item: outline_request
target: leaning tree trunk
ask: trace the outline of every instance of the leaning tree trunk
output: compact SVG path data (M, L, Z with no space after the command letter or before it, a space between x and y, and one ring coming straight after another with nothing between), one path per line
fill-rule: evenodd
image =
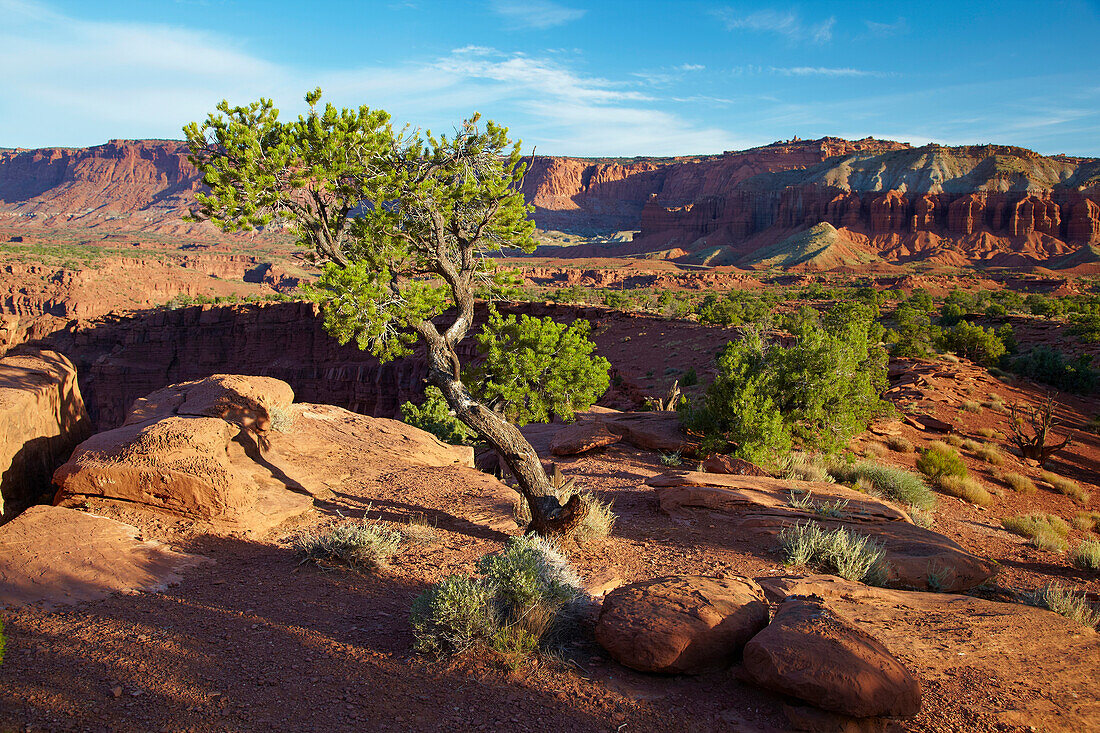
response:
M583 520L588 509L577 494L573 496L562 506L536 452L516 426L505 420L476 400L455 373L454 366L458 361L443 344L429 344L428 350L429 382L439 388L458 419L475 431L498 452L516 479L519 491L528 505L532 519L527 531L546 536L571 534Z

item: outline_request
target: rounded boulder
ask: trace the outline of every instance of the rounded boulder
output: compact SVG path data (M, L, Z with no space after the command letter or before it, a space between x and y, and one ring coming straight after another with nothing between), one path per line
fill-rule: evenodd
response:
M748 641L768 624L768 607L760 587L750 579L738 577L718 578L698 576L671 576L623 586L608 593L604 601L595 632L597 641L618 661L628 667L645 672L693 674L731 663Z

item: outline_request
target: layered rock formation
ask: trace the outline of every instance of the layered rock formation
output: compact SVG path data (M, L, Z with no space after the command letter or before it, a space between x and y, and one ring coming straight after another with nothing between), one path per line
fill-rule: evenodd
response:
M32 351L23 355L0 358L0 522L9 518L50 491L50 478L55 468L64 462L75 446L91 433L91 425L78 387L76 369L66 357L51 351Z

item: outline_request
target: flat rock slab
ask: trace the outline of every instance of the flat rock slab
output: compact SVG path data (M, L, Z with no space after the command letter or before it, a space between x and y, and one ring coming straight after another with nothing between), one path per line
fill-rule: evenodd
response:
M917 679L880 641L838 615L818 597L791 596L781 604L772 622L745 645L743 664L744 673L756 684L779 693L798 698L817 707L855 717L890 716L913 716L921 709L921 690Z
M690 518L696 514L716 516L729 523L731 529L748 536L756 535L762 541L778 547L778 534L791 525L815 521L826 529L843 528L870 536L884 544L889 565L888 582L908 587L956 592L979 585L995 575L995 565L971 553L944 535L916 526L904 511L893 505L839 485L771 478L682 471L671 471L651 478L646 483L656 487L661 509L671 516ZM826 516L809 508L799 509L788 504L793 493L804 497L808 491L816 507L828 502L846 501L839 516Z
M980 696L991 713L1007 730L1094 731L1100 712L1100 658L1100 634L1048 610L1015 603L1004 603L961 595L875 588L828 575L756 578L768 597L777 601L791 595L819 595L830 608L879 640L920 679L928 696L938 687L950 689L978 685L968 693ZM996 689L996 695L985 697L984 688ZM924 728L935 729L935 721L925 721Z
M550 453L556 456L578 455L594 449L614 444L620 440L620 436L610 431L602 422L581 422L560 430L554 434L550 444Z
M747 642L768 623L768 608L760 588L755 582L746 578L714 578L699 576L672 576L620 587L609 592L605 598L595 632L597 641L620 663L639 671L665 673L697 673L731 664Z
M63 605L98 599L115 592L134 591L157 591L181 580L181 571L208 559L177 552L158 542L139 540L137 528L113 520L66 508L39 505L30 508L0 528L0 606L19 606L40 603L48 610Z

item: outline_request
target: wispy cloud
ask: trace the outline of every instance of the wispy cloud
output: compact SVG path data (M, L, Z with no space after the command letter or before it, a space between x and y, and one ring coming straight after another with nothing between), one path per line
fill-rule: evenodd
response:
M661 106L672 101L637 87L637 81L618 81L583 72L569 55L507 53L483 46L466 46L438 57L351 68L308 69L286 65L252 54L233 38L178 26L90 21L64 15L27 0L0 0L0 68L0 146L88 145L119 137L179 138L183 123L205 117L222 98L241 104L263 96L273 98L286 117L303 111L302 93L320 84L327 99L340 106L367 104L389 110L398 121L442 131L476 110L510 126L514 135L548 153L583 155L674 154L724 150L736 144L724 130L693 123Z
M548 0L494 0L491 5L492 9L507 20L510 26L514 28L545 29L561 25L581 18L587 11L583 9L570 8Z
M908 24L905 18L899 17L894 23L887 23L865 20L864 23L870 33L876 36L885 37L902 34L908 32Z
M883 77L893 75L885 72L845 67L813 67L809 66L783 67L755 65L744 65L731 68L732 73L736 75L750 75L769 74L792 77L807 77L812 76L835 77Z
M836 21L835 17L830 17L824 20L813 22L807 22L794 10L781 11L769 9L746 14L728 7L713 10L714 15L720 19L729 30L744 30L775 33L784 37L793 42L800 41L808 41L816 43L830 42Z
M655 86L663 86L682 81L688 74L705 70L705 65L685 63L674 66L653 70L646 70L631 72L631 75L640 79L647 84Z

